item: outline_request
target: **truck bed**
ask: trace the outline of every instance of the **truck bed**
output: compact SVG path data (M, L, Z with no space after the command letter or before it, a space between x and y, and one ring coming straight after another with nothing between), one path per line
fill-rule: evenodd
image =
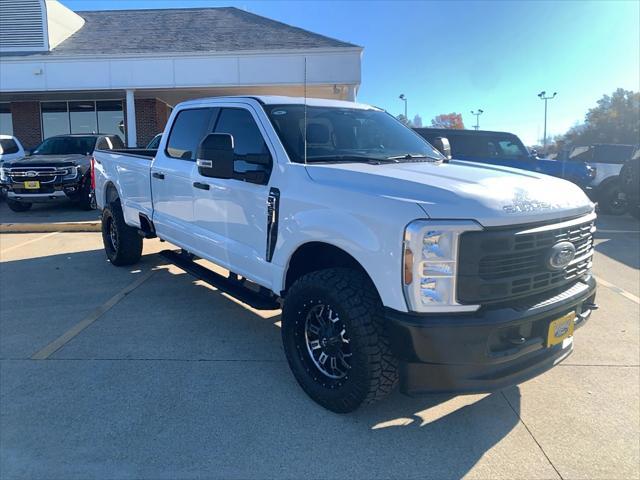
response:
M95 165L95 178L96 200L99 208L104 208L109 201L108 189L115 187L121 200L123 213L127 224L140 226L139 214L143 213L152 219L153 213L150 173L151 165L157 150L139 149L98 150L94 151Z

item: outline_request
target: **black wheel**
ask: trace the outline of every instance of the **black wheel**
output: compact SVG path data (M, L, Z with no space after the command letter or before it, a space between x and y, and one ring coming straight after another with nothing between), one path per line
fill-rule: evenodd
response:
M24 212L28 210L32 207L32 204L30 203L21 202L10 199L7 199L7 204L10 209L15 212Z
M285 299L282 317L282 337L287 360L296 379L305 392L317 403L336 413L346 413L355 410L362 404L379 400L391 392L398 382L397 361L392 355L385 329L383 306L371 281L363 273L350 269L337 268L317 271L303 276L291 287Z
M620 198L621 189L618 182L614 182L605 186L601 193L598 203L599 208L603 213L611 215L621 215L627 212L627 202Z
M138 233L137 229L126 225L119 200L118 200L105 207L102 213L102 234L105 251L108 258L113 265L120 266L132 265L138 262L141 256L143 243L143 239Z

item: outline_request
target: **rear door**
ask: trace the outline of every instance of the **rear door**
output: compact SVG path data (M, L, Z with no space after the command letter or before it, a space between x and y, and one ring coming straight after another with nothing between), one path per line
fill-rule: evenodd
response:
M179 111L176 116L164 148L159 148L151 169L151 182L154 212L153 219L156 230L160 237L172 242L183 248L192 250L194 242L193 229L193 213L194 191L192 178L196 169L196 156L198 147L202 139L211 128L213 108L190 108Z

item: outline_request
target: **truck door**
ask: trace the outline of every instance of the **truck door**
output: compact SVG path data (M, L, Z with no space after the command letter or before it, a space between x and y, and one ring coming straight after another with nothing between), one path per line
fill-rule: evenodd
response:
M160 237L170 241L185 249L191 250L193 245L193 213L194 191L192 177L196 168L196 154L200 142L210 129L214 108L194 108L180 111L175 118L164 149L159 149L151 169L151 182L154 212L153 220L156 230Z
M232 135L234 140L234 177L230 179L219 179L202 176L197 169L193 171L194 200L194 222L196 249L212 261L262 285L269 285L271 281L271 270L267 252L267 231L268 225L267 208L270 191L268 184L274 157L267 143L264 127L251 107L239 104L221 107L212 131L216 133L227 133Z

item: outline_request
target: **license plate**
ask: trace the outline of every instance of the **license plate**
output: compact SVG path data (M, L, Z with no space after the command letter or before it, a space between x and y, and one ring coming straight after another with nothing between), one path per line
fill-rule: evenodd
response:
M39 189L40 187L40 182L38 181L25 181L24 184L24 188L27 189Z
M552 321L549 326L547 342L547 348L561 343L566 339L572 336L574 331L574 326L576 315L575 311L566 314L559 318Z

